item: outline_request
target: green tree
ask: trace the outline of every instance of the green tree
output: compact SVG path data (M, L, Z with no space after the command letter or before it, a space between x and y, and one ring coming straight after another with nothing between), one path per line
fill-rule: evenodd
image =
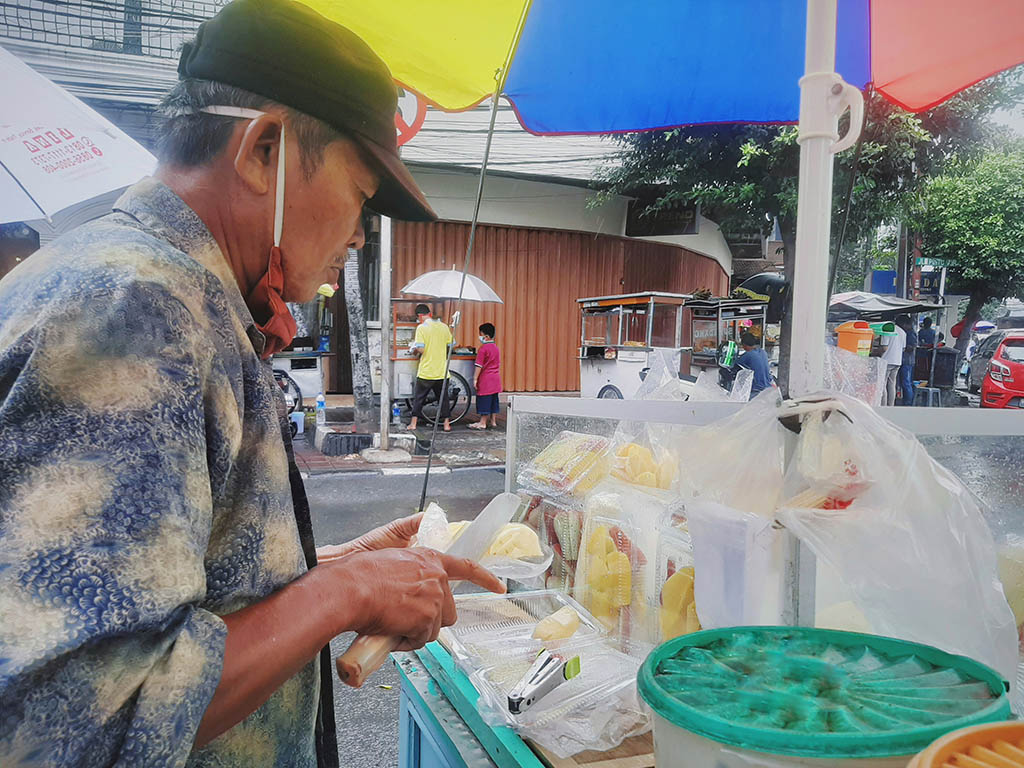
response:
M960 161L951 165L944 174L928 179L923 189L915 221L923 237L924 255L949 262L951 289L969 296L964 318L966 327L971 327L982 315L983 309L988 302L1020 294L1024 288L1024 140L988 152L977 162ZM970 333L962 333L957 341L957 349L965 351Z
M703 214L719 223L725 232L767 231L777 216L785 248L785 270L791 276L795 243L799 151L795 126L709 125L624 135L616 138L625 147L620 165L604 174L608 194L655 193L652 210L682 201L700 203ZM911 207L923 180L957 157L972 157L995 141L1001 132L986 116L998 109L1019 105L1024 99L1024 67L1012 72L986 80L932 110L918 115L909 114L870 91L866 97L866 120L859 156L852 150L837 157L833 222L839 222L851 173L855 173L846 241L860 243L881 223L902 217ZM783 328L782 371L787 370L789 332ZM838 236L839 225L833 227L833 239Z

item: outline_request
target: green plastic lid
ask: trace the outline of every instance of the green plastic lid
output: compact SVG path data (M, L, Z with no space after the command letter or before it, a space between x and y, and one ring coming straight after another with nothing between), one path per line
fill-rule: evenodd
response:
M949 731L980 723L1004 720L1011 716L1006 683L995 671L969 658L952 655L926 645L872 635L811 628L777 627L741 627L704 631L676 638L657 647L643 663L638 676L638 692L657 714L681 728L723 744L760 752L827 759L884 757L915 754Z
M894 323L889 321L884 322L875 322L869 324L873 332L877 335L892 336L896 336L897 332Z

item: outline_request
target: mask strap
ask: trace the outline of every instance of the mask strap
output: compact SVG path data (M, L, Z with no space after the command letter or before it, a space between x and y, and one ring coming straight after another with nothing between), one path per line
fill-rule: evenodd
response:
M275 194L274 233L274 247L280 247L283 226L285 180L285 156L286 152L284 123L282 121ZM246 119L254 119L262 116L267 113L261 110L232 106L217 105L200 108L201 112L213 115Z

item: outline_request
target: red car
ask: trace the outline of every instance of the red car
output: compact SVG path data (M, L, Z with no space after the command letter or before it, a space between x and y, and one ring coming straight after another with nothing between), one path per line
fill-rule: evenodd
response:
M981 395L981 407L992 408L1024 408L1024 329L1018 330L1004 331L1005 334L992 355L982 382Z

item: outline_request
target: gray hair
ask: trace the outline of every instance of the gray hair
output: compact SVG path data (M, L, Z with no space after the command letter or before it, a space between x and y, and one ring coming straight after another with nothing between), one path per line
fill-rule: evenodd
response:
M203 166L213 161L225 148L232 132L239 122L237 118L201 113L200 109L211 106L231 106L263 110L274 107L284 110L288 124L289 135L297 138L303 172L308 180L321 165L326 147L331 143L346 138L343 134L320 120L256 94L234 86L207 80L187 78L179 81L162 99L157 112L164 118L158 132L157 155L161 163L184 168Z

